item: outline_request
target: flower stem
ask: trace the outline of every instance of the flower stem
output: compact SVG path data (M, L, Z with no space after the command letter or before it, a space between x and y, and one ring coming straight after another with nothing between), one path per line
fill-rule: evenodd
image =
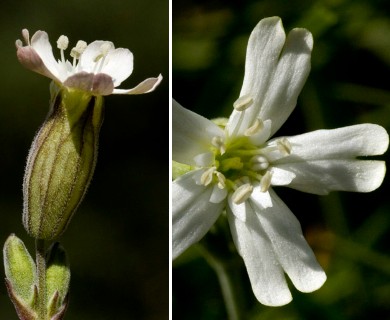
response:
M38 283L38 295L37 299L38 299L37 303L38 319L41 320L46 320L46 259L45 261L46 245L45 240L41 239L36 239L35 246L36 244L36 268Z
M239 320L244 319L243 292L241 274L243 264L241 259L235 251L231 250L230 242L231 244L231 239L225 237L227 236L225 228L221 223L226 223L226 221L220 221L214 226L216 227L213 233L207 234L199 243L199 248L204 258L216 273L221 288L224 301L229 320Z

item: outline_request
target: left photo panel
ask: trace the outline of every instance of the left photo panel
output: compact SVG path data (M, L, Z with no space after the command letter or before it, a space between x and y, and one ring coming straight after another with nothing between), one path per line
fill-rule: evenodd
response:
M170 6L168 0L96 1L69 1L62 3L38 0L33 3L24 0L17 3L1 3L0 8L1 42L3 46L0 57L3 62L0 92L0 145L2 152L0 159L0 240L3 249L1 275L5 280L0 287L0 319L18 320L48 320L169 319L169 191L167 185L169 177L169 110L170 106L169 73Z

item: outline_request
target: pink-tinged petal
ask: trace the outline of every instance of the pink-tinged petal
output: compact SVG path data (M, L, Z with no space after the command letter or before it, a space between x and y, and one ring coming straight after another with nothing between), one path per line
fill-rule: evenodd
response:
M149 78L143 81L135 87L131 89L114 89L113 94L133 94L131 95L148 93L154 91L157 86L159 85L163 78L161 74L156 78Z
M102 96L111 94L114 88L112 80L110 76L105 74L96 74L84 72L80 72L74 75L73 75L66 79L64 85L70 88L73 88L88 92L94 95Z
M46 68L52 76L46 74L42 74L54 80L57 80L61 82L65 80L64 78L66 75L60 74L58 67L58 63L54 57L51 44L50 44L48 36L46 32L42 31L38 31L31 37L31 46L36 52L41 59Z
M224 131L211 121L191 111L184 108L174 100L172 102L172 158L173 160L181 163L195 166L199 164L196 161L199 155L208 154L212 147L211 142L214 137L224 137Z
M17 57L20 63L26 68L33 71L52 79L59 81L48 68L47 68L42 59L35 49L31 46L22 46L21 42L18 41L16 44L17 48Z
M65 80L64 85L67 87L71 88L75 88L83 91L90 92L93 86L93 83L94 73L80 72L76 74L71 76Z
M133 54L127 49L122 48L118 48L113 51L109 52L106 58L106 62L100 72L107 74L111 76L115 87L119 86L120 84L130 76L133 70Z
M102 54L102 45L106 44L107 42L111 47L110 52L114 50L114 45L113 43L108 41L97 40L89 44L82 54L79 61L79 68L84 71L92 73L98 72L97 67L101 61L100 58L97 62L95 61L98 56Z
M253 291L258 301L265 305L272 306L281 306L289 303L292 299L284 274L283 270L276 256L271 243L260 222L252 205L247 200L246 213L246 223L239 219L232 212L229 206L227 210L227 214L232 235L236 248L243 259L247 270Z
M204 236L219 217L226 202L212 203L209 201L213 191L213 185L206 187L195 183L195 176L200 172L196 171L192 171L180 177L173 182L172 187L172 258L175 259L177 257L193 244L197 242Z
M357 160L353 159L337 159L333 160L314 160L302 162L297 162L287 163L276 165L282 170L289 171L295 174L295 178L286 186L295 189L305 192L321 195L325 195L332 191L369 192L376 190L382 184L386 171L386 166L384 161Z
M92 89L92 93L95 95L99 95L103 96L112 94L112 93L114 89L114 85L111 76L107 75L108 74L98 73L100 74L96 74L93 78Z
M289 209L276 194L271 188L269 191L272 199L273 205L267 208L263 208L262 204L257 202L253 197L249 199L257 217L257 221L253 221L252 224L259 223L267 238L271 242L272 250L275 254L276 258L290 278L297 289L303 292L311 292L320 288L326 280L326 274L318 263L313 252L307 243L302 233L300 223Z

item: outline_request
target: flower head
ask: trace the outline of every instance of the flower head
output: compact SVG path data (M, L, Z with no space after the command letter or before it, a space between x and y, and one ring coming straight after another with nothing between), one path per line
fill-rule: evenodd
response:
M22 65L53 80L63 86L89 92L93 95L128 94L139 94L151 92L158 86L162 79L161 74L156 78L149 78L145 80L132 89L115 89L119 85L131 75L133 68L133 55L128 49L120 48L115 48L113 42L97 40L88 45L83 41L78 41L75 47L71 49L70 54L72 61L66 60L63 52L68 48L69 42L67 36L60 36L57 42L57 46L60 51L60 59L56 60L54 57L47 33L43 31L38 31L32 36L31 40L27 29L23 29L22 34L26 45L24 46L22 40L16 40L17 56Z
M295 287L302 292L311 292L321 287L326 280L326 276L303 236L299 222L273 190L273 186L286 186L306 192L323 195L333 190L368 192L381 186L386 170L384 161L363 160L356 157L383 154L388 148L389 138L385 129L375 124L362 124L331 130L320 130L296 136L271 138L286 120L296 105L297 98L310 71L310 60L313 41L311 33L304 29L293 29L286 38L280 18L272 17L261 20L251 34L248 44L244 80L240 96L233 105L233 112L225 123L219 119L217 124L180 106L177 102L173 100L173 133L172 152L173 160L190 166L191 170L173 181L172 191L173 259L205 235L225 209L235 245L246 266L254 293L261 303L272 306L284 305L292 300L284 274L288 275Z

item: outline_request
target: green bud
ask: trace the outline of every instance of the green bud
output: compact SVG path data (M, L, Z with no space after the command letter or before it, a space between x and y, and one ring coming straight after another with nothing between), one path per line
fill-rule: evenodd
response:
M99 132L103 121L103 96L92 96L88 93L64 87L53 86L52 91L51 108L47 118L34 139L28 157L23 186L24 205L23 218L23 224L29 234L35 238L49 240L59 237L65 230L69 223L71 218L82 200L93 175L97 156Z
M6 279L6 284L9 296L14 305L20 319L31 320L37 319L37 316L34 310L33 311L37 295L36 280L36 269L34 261L27 250L23 242L12 233L6 240L3 251L4 263Z
M48 251L46 271L46 296L48 315L51 320L54 316L58 317L55 319L61 319L67 307L67 301L70 279L70 269L65 250L58 243L54 243Z

